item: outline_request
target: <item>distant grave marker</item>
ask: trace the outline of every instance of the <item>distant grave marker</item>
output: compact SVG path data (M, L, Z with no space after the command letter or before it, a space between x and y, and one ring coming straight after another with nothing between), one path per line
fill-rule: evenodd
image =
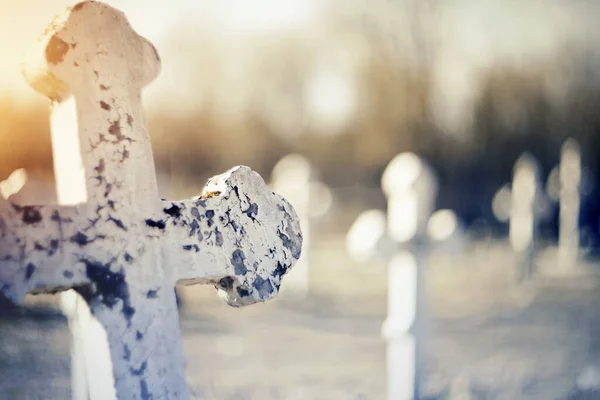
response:
M561 147L560 163L550 173L548 179L547 190L550 197L559 203L559 229L558 262L559 267L563 270L570 270L576 265L579 252L580 240L579 221L583 174L581 162L581 150L579 144L573 139L568 139Z
M532 278L534 270L536 246L536 240L538 233L538 227L541 220L547 217L549 209L548 204L541 190L540 173L538 163L530 153L524 153L519 157L513 169L513 180L511 186L505 185L494 196L492 206L494 213L499 220L509 222L509 240L512 247L519 256L519 265L517 269L517 280L522 281Z
M388 262L388 317L382 327L382 334L388 343L387 354L388 388L387 399L419 399L419 383L422 365L424 330L423 324L425 316L424 281L425 258L431 244L428 235L428 224L434 209L437 192L437 180L431 168L419 157L411 153L402 153L395 157L388 165L382 177L382 189L388 200L388 209L387 214L377 210L369 210L360 215L351 228L347 237L346 246L350 255L363 262L374 256L383 256Z

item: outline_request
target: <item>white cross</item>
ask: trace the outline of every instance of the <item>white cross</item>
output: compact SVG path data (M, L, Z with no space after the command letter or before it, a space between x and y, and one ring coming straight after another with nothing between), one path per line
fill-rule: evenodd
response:
M523 153L516 162L513 171L512 188L505 185L495 194L492 206L496 217L501 221L509 220L509 240L512 247L520 258L517 273L517 280L531 279L535 262L536 240L539 222L548 216L548 204L540 188L540 169L536 160L530 153Z
M434 210L437 191L437 181L431 168L419 157L411 153L402 153L395 157L387 166L382 177L382 188L388 200L387 223L385 214L380 211L370 210L360 216L349 232L347 243L347 248L351 254L356 254L363 262L371 254L379 252L391 255L388 265L388 317L382 328L382 334L388 343L387 354L387 398L391 400L406 400L419 398L419 382L422 364L424 308L423 287L424 289L425 247L428 222ZM388 240L387 248L376 250L383 238L386 229Z
M580 237L579 226L579 221L581 197L586 179L581 163L581 148L575 139L568 139L562 144L560 162L549 174L547 185L548 194L555 201L559 201L559 232L558 255L558 265L564 272L572 269L576 264L578 258Z
M296 213L287 201L269 189L260 176L247 167L240 166L209 180L201 196L190 200L168 201L159 199L151 148L141 101L141 90L159 74L160 58L154 46L135 32L121 12L101 2L87 1L76 4L49 26L25 64L24 74L32 87L52 100L52 136L59 206L18 206L0 200L0 291L18 303L28 293L55 292L74 287L85 298L93 316L106 331L112 364L116 396L125 399L175 398L184 400L188 396L174 288L176 282L214 284L227 303L237 307L267 300L278 292L282 277L301 255L302 237Z

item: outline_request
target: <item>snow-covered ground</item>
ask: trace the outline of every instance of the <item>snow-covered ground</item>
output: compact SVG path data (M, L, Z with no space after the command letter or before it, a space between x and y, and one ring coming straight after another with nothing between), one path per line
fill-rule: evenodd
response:
M354 264L343 254L343 239L319 240L313 252L313 296L302 302L283 297L263 305L234 310L222 304L209 287L184 291L181 322L188 365L188 378L194 398L227 400L314 399L385 399L385 345L380 336L380 328L385 316L386 296L385 271L382 265L363 266ZM560 277L540 277L534 282L517 287L512 283L511 254L505 243L468 245L468 254L455 258L438 258L428 274L432 317L429 322L427 375L423 385L429 398L456 398L469 387L473 399L600 399L600 392L592 392L600 383L600 276L590 273ZM0 317L0 399L64 399L69 397L69 348L66 321L57 313L37 311L18 316L9 315Z

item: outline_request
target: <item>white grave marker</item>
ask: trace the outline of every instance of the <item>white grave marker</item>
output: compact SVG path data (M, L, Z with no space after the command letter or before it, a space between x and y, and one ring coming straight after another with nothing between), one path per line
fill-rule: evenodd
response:
M89 307L90 315L105 332L110 354L114 392L121 399L188 398L174 286L177 282L213 284L227 303L237 307L268 300L278 292L282 277L300 256L302 237L297 216L289 203L267 187L261 177L247 167L240 166L209 180L201 196L190 200L169 201L158 198L153 158L141 100L141 90L159 74L160 59L154 46L135 32L121 12L101 2L88 1L77 4L53 22L40 39L38 48L25 63L24 74L32 87L52 100L52 139L59 206L19 206L0 199L0 291L17 303L28 293L56 292L74 287ZM73 350L82 352L87 377L96 371L87 370L105 363L90 359L85 346ZM110 390L102 387L104 398L111 398Z
M387 223L383 212L371 209L360 215L350 230L346 242L347 250L361 262L378 253L390 253L388 268L388 317L382 328L382 335L388 341L387 354L387 371L388 391L387 398L391 400L419 399L419 381L421 372L423 348L422 349L424 315L423 280L424 275L428 222L434 210L437 193L437 181L432 170L422 159L411 153L402 153L394 158L388 165L382 177L382 188L388 200ZM387 235L388 246L380 244Z
M298 154L288 154L278 161L272 171L270 184L273 189L280 193L292 204L300 219L300 224L303 234L303 252L302 256L286 279L286 285L282 293L288 293L294 296L303 297L308 294L310 285L310 240L311 224L314 219L322 216L330 209L332 202L332 194L330 189L323 183L315 179L315 171L306 158Z
M573 139L567 139L561 148L560 164L552 170L548 178L548 193L551 198L559 202L559 232L558 263L560 268L564 270L572 269L576 264L578 258L580 237L579 229L580 202L582 193L583 173L581 163L581 150L579 144Z
M534 157L528 153L523 153L514 165L512 187L504 186L495 194L492 205L494 213L500 221L509 221L509 240L512 247L519 256L520 260L517 272L517 279L520 281L532 278L535 260L536 240L539 222L548 216L548 203L541 190L540 175L539 167Z

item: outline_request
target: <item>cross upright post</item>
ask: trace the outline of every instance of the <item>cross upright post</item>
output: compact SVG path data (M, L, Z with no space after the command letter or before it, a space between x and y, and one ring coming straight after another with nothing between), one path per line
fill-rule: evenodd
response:
M581 147L575 139L570 138L565 141L561 147L559 164L552 169L548 176L546 191L553 202L558 202L559 210L559 226L557 267L561 273L571 272L576 265L579 257L580 235L579 219L580 215L582 198L589 188L590 181L585 169L582 165Z
M387 352L387 399L392 400L416 400L420 398L420 381L424 355L423 349L425 311L424 282L427 255L430 245L427 236L427 226L434 209L437 193L437 181L433 172L423 159L412 153L400 153L387 166L382 177L382 188L387 199L388 208L387 216L381 211L370 210L360 215L348 236L347 245L349 251L364 261L379 247L388 262L388 317L382 327L382 335L388 343Z
M388 265L388 318L382 326L382 335L388 342L387 358L388 384L388 399L421 399L420 381L424 359L423 347L425 310L424 281L427 247L427 224L434 210L437 193L437 183L433 172L421 158L411 153L402 153L394 158L388 165L382 177L382 187L388 201L387 227L389 237L398 245L398 250Z
M518 279L521 280L531 278L533 271L533 266L535 258L535 242L537 234L537 219L535 213L535 205L537 196L538 174L537 164L533 158L527 154L523 154L517 161L514 168L512 187L512 197L509 227L509 238L512 246L521 258L518 270Z
M539 167L535 159L528 153L524 153L517 161L514 166L512 190L512 197L509 228L509 236L511 244L513 248L521 258L518 270L518 280L520 281L532 278L535 260L537 234L539 221L537 209L540 193L539 186Z
M176 283L214 285L228 304L238 307L268 300L277 294L283 276L301 256L302 238L298 218L290 203L268 188L260 176L247 167L239 166L209 180L202 194L195 199L176 201L161 200L158 196L152 152L141 101L141 92L160 72L160 58L154 46L132 29L123 13L101 2L85 1L73 6L53 22L39 40L37 51L25 60L24 73L29 85L52 100L52 141L60 206L23 206L0 200L0 291L17 303L28 293L57 292L73 287L85 300L92 316L105 329L113 371L115 394L120 399L187 399L188 395L174 287Z
M568 139L561 148L561 158L559 168L560 191L559 194L559 237L558 258L560 267L564 270L572 269L576 265L578 257L580 236L579 233L579 219L580 213L581 191L582 172L581 163L581 152L579 144L573 139Z

